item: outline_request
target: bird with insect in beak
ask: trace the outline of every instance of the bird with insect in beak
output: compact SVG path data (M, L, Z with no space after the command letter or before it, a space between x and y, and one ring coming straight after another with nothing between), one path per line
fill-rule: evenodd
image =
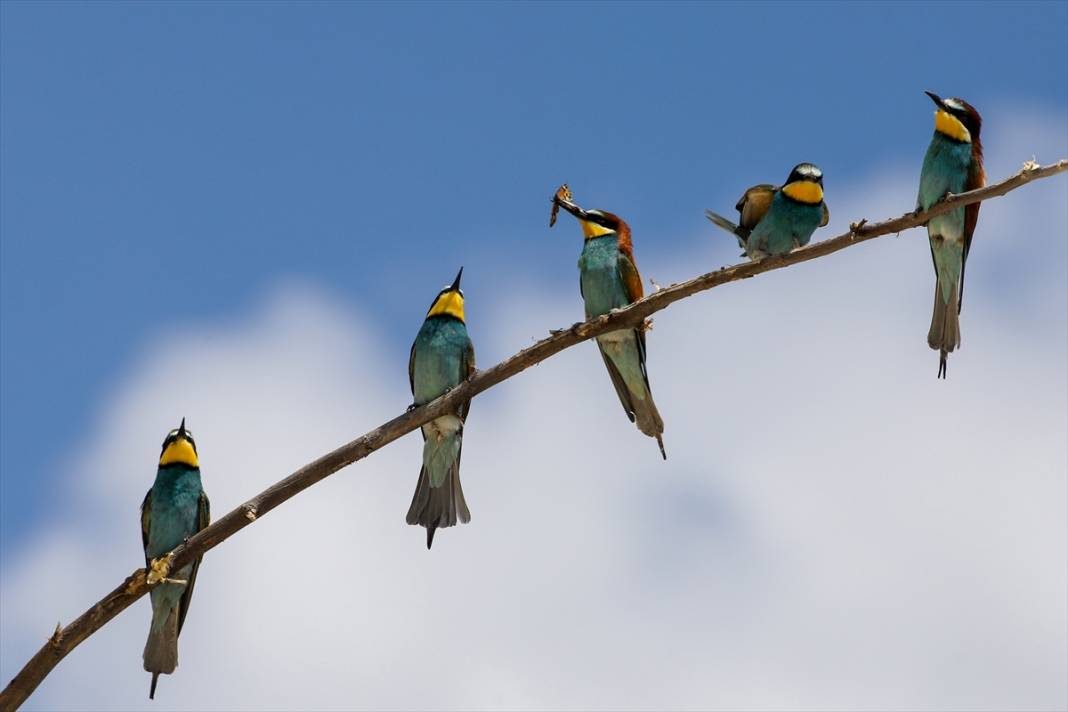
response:
M634 258L630 227L618 216L603 210L585 210L574 203L572 194L565 183L554 196L550 227L555 223L559 208L563 208L579 221L585 239L578 265L580 273L580 292L584 301L586 319L595 318L643 298L643 286ZM618 330L596 337L597 345L619 398L628 417L642 433L656 439L662 455L666 459L662 436L664 424L652 396L646 365L646 339L644 327Z
M411 349L409 363L409 377L415 408L439 397L469 378L475 371L475 356L472 342L466 330L463 293L460 287L462 266L453 283L441 290L430 307ZM426 548L431 549L436 529L470 522L470 513L464 497L459 475L463 433L471 401L464 401L455 413L444 415L422 426L421 430L424 441L422 464L416 489L406 518L407 524L423 526L427 531Z
M932 92L925 91L936 106L934 132L922 165L917 205L918 210L926 210L950 193L958 193L979 188L986 184L980 133L982 118L973 106L958 98L943 99ZM939 378L945 378L948 354L961 345L959 318L962 302L965 267L981 203L973 203L932 218L927 225L930 246L936 277L933 313L928 338L929 347L939 351Z
M808 244L816 228L828 225L829 211L824 200L822 170L810 163L801 163L794 167L783 186L760 184L747 189L736 205L739 215L739 224L735 223L707 209L706 217L715 224L735 236L744 252L753 261L769 256L783 255Z
M209 500L203 490L196 444L183 419L179 428L169 432L163 443L154 484L145 497L141 507L141 524L143 545L150 584L159 581L150 591L152 622L143 654L144 669L152 674L149 697L153 700L159 674L172 674L177 666L177 640L185 621L201 561L200 557L176 572L169 572L169 561L164 556L197 532L208 526L210 518Z

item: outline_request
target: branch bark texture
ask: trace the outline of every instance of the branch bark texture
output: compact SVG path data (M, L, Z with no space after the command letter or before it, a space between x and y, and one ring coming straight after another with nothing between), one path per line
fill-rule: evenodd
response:
M850 232L799 249L786 255L723 268L658 290L625 308L557 331L491 368L476 373L470 379L438 399L400 415L365 434L306 465L223 516L168 554L169 570L178 570L302 491L430 421L455 410L463 402L570 347L610 331L637 326L657 311L702 291L828 255L864 241L924 225L931 218L956 208L1007 194L1029 182L1068 171L1068 158L1044 167L1029 161L1019 172L1001 182L949 197L925 211L907 213L899 217L871 224L865 220L852 224ZM59 627L0 694L0 712L16 710L70 651L150 590L144 567L131 573L126 580L66 627Z

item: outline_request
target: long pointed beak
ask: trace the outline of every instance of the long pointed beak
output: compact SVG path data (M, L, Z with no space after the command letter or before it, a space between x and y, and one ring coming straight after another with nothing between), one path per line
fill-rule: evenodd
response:
M178 430L178 435L181 437L185 437L186 433L185 424L185 417L183 417L180 426Z
M939 108L944 108L944 103L943 99L936 94L930 91L925 90L925 92Z
M450 288L451 290L455 291L459 291L460 287L461 279L463 271L462 265L453 283Z
M578 219L583 220L588 220L588 216L585 210L573 203L564 199L558 197L554 197L554 202Z

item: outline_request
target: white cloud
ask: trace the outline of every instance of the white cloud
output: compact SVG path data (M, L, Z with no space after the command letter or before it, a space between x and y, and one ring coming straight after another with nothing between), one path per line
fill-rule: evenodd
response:
M591 345L571 349L476 400L461 469L473 523L439 533L433 552L403 519L418 472L419 437L410 436L292 500L207 556L182 641L179 670L161 681L155 707L162 709L652 708L947 709L1063 708L1068 702L1068 541L1065 434L1068 427L1064 181L1057 178L984 205L970 269L961 351L950 358L948 381L935 381L937 355L924 345L933 283L925 241L917 234L878 240L826 259L716 290L659 313L650 341L652 385L666 423L667 462L625 419ZM22 556L3 564L1 668L8 680L60 618L67 622L139 563L136 507L152 479L158 440L184 414L198 437L207 487L217 516L315 456L398 413L407 403L406 354L386 349L373 321L311 288L280 287L252 318L236 323L189 326L159 339L101 409L98 427L70 455L74 500ZM71 654L30 700L29 709L124 709L145 707L149 677L139 667L149 605L142 601ZM484 366L580 315L578 296L513 293L495 299L471 293L472 331ZM914 176L891 173L835 194L835 225L897 214L914 199ZM696 255L646 256L637 235L641 264L662 283L734 258L728 239L716 236ZM1026 139L1063 149L1062 123ZM994 177L1014 169L1021 155L991 158Z

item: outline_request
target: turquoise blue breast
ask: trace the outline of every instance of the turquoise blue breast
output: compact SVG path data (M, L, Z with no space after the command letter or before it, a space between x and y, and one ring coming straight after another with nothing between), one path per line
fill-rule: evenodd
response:
M812 235L822 221L824 213L823 205L802 203L784 196L781 191L776 191L769 210L753 230L748 242L751 248L776 255L789 253L795 246L795 242L802 246L808 244Z
M920 209L927 209L949 192L958 193L963 191L972 159L970 144L954 141L936 131L928 149L922 166L918 203Z
M578 264L580 272L580 284L587 318L599 316L617 308L623 307L630 303L619 270L619 258L618 237L614 234L586 239Z
M159 468L152 490L151 505L151 522L148 540L147 555L154 558L167 553L198 530L199 502L202 491L200 471L180 465L172 465Z
M935 132L924 159L917 202L919 208L927 209L948 193L959 193L964 191L972 159L970 144L958 142ZM932 219L928 226L930 235L940 235L951 241L959 239L963 235L965 210L962 206Z
M428 402L440 396L447 390L459 384L466 376L463 366L464 359L470 348L470 340L464 323L452 317L437 316L426 319L415 340L415 357L413 374L415 403L420 404Z

